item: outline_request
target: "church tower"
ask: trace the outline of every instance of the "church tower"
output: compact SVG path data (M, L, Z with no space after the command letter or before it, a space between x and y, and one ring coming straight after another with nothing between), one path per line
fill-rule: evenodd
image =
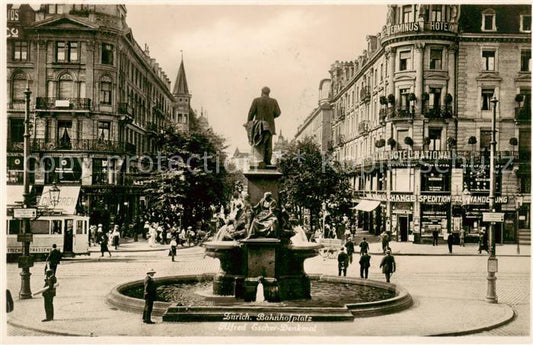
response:
M192 95L189 92L185 71L183 59L183 54L182 56L180 65L174 87L172 92L176 102L174 108L174 113L173 120L179 129L185 130L189 129L190 101Z

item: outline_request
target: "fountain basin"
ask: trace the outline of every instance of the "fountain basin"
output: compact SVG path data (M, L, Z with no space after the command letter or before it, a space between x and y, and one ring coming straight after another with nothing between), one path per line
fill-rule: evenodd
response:
M411 296L402 288L394 284L370 280L364 280L357 278L320 275L310 275L309 277L313 285L315 299L286 301L273 303L264 302L260 303L249 302L230 296L202 296L202 293L196 293L189 302L182 301L181 305L175 302L163 301L155 301L153 316L163 316L164 321L176 322L225 321L267 321L271 322L302 321L350 321L357 317L369 317L397 312L409 308L413 303ZM141 313L144 307L144 299L133 297L135 289L142 291L143 280L117 285L107 297L107 302L117 308L130 312ZM205 291L210 295L208 285L215 275L211 274L171 276L154 279L160 291L165 285L178 284L191 284L184 290L190 290L195 284L200 286L200 291ZM355 298L350 300L348 292L339 302L339 291L350 288L350 286L374 289L379 293L387 292L390 297L378 300L362 302L357 302ZM332 297L329 305L327 298L320 297L320 289L314 289L321 284L329 284L338 285L337 289L329 287L323 291L331 290Z

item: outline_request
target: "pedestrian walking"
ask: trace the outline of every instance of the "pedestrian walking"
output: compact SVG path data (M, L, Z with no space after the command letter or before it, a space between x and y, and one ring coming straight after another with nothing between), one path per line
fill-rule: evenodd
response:
M104 234L102 237L100 244L101 257L103 257L105 252L108 252L110 257L111 256L112 256L108 248L108 237Z
M98 227L96 237L96 244L100 244L104 235L103 230L103 226L102 224L98 224Z
M360 267L360 277L363 279L368 279L368 273L370 265L370 260L371 256L366 253L366 252L362 254L359 261Z
M359 244L360 250L360 254L362 255L366 253L368 253L369 249L369 245L367 241L366 243L366 237L363 237L363 241Z
M118 250L120 239L121 236L119 230L119 226L117 225L115 225L111 236L112 238L112 243L116 251L117 250Z
M57 280L52 269L48 269L46 272L45 283L44 287L47 288L43 293L44 303L46 318L41 321L44 322L52 321L54 317L54 312L53 299L56 294L56 286Z
M433 246L438 246L439 232L438 230L434 230L432 231L433 239Z
M166 227L163 227L161 233L162 240L161 238L162 243L160 243L165 245L168 244L167 239L167 231Z
M338 275L341 276L341 272L345 277L346 275L347 269L349 264L349 260L348 256L345 251L345 249L346 248L342 247L337 259L338 261Z
M452 254L453 244L454 239L453 234L454 233L450 233L449 235L448 233L447 243L448 245L449 253Z
M6 312L9 313L13 311L14 309L14 302L11 293L9 289L6 289Z
M151 320L151 315L154 301L156 296L156 287L154 282L153 277L156 272L152 269L145 274L147 274L144 280L144 294L145 304L143 314L143 323L151 324L155 323Z
M466 230L462 229L460 231L460 246L463 247L465 246L464 242L465 236L465 231Z
M90 239L90 246L95 245L96 245L96 241L97 227L95 225L91 225L90 228L90 235L89 233Z
M353 241L352 240L352 239L349 235L345 244L346 251L349 259L349 263L351 264L353 260L354 246L355 246Z
M395 272L396 268L396 266L394 258L392 255L390 250L387 250L386 255L382 260L380 264L380 268L382 268L382 273L384 273L386 278L386 280L389 284L391 275Z
M175 238L176 237L172 237L172 238L170 242L169 256L170 254L172 258L172 262L176 261L174 259L175 255L176 257L177 247L177 242Z
M53 243L52 248L47 257L46 260L48 267L53 270L55 276L57 269L57 265L60 264L62 254L58 248L57 250L57 245Z
M381 235L382 241L382 250L384 254L386 252L389 245L389 237L387 233L385 232L384 231Z
M484 231L481 231L479 234L479 247L478 249L480 255L484 249L488 254L488 247L487 242L486 235Z

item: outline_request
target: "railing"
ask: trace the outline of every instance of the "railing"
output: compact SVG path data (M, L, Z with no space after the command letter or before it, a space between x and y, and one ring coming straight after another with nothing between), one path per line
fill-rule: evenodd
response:
M363 121L359 122L358 126L358 130L360 134L365 135L368 133L369 129L369 122L365 120L366 121Z
M344 146L344 137L343 135L339 135L338 137L337 135L336 142L337 146L341 147Z
M91 110L91 99L87 98L69 98L61 99L49 97L36 97L36 110Z
M432 32L447 33L456 34L458 31L458 24L456 23L440 21L417 21L415 22L401 23L390 25L384 27L382 33L382 38L385 39L391 37L399 36L409 34L416 34L422 32Z
M451 118L453 115L453 110L452 106L448 105L444 105L446 106L424 106L423 108L423 112L424 116L431 119L438 118Z
M394 108L390 107L392 108L387 108L387 118L390 120L398 120L411 119L412 115L406 107L398 107Z
M122 152L123 150L119 141L92 139L72 139L64 141L59 140L57 141L45 141L45 139L33 139L32 150L37 151L71 150L76 151L94 151L117 152Z
M24 142L12 142L10 138L8 138L7 145L7 151L10 152L22 152L24 148Z
M388 108L381 108L379 111L379 120L380 124L384 124L387 119L388 112L389 112Z
M523 106L521 107L516 107L515 110L515 119L516 121L525 122L531 122L531 107L529 106Z

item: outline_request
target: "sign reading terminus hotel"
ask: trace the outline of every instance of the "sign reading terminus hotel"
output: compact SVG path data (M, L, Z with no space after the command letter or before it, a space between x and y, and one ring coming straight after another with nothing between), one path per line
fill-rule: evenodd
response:
M454 33L457 32L457 23L441 22L421 22L414 22L404 23L386 26L384 29L385 36L401 33L412 33L427 31L437 31L450 32Z

